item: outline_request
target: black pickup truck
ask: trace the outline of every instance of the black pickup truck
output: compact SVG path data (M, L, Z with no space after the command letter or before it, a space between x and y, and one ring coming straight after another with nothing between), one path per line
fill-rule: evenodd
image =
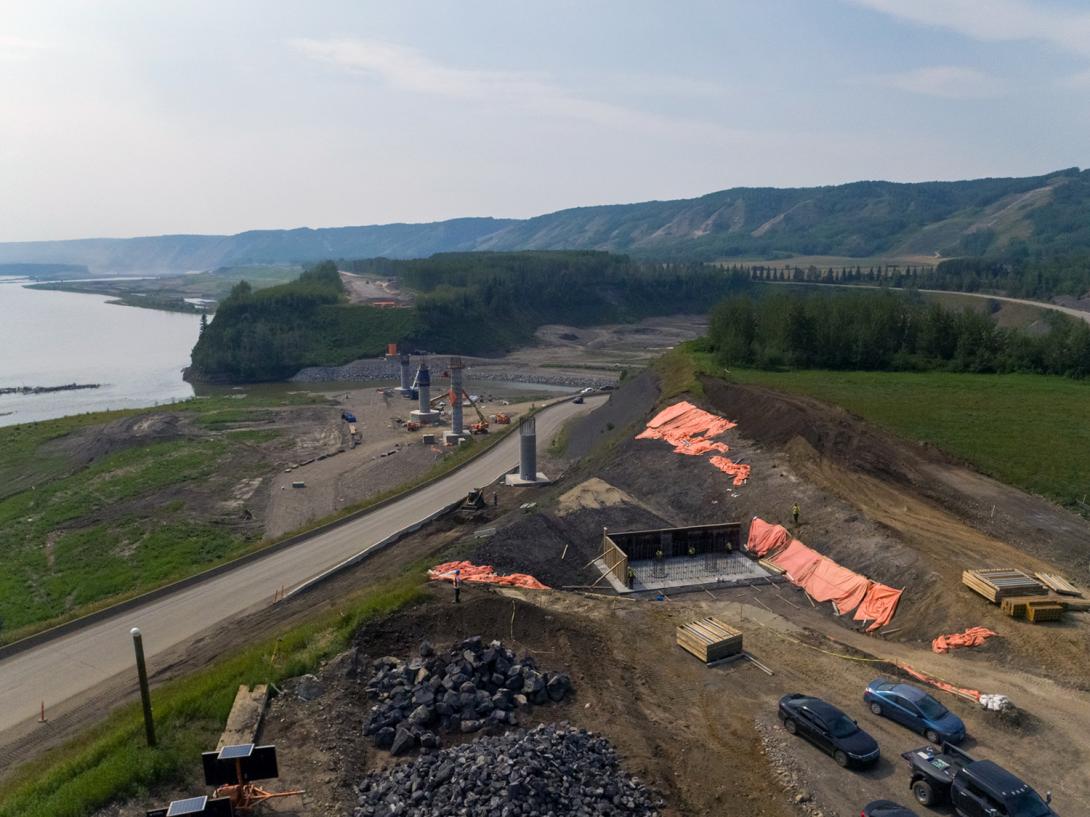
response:
M902 757L908 762L911 772L910 788L918 802L927 806L949 801L958 817L1059 817L1051 807L1051 793L1043 799L1027 784L989 760L977 760L955 746L944 744L940 752L931 746L903 753Z

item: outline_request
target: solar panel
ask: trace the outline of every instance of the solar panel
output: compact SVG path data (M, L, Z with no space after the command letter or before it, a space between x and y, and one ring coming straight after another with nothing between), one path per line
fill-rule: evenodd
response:
M255 745L251 743L249 744L230 745L222 748L219 752L217 759L221 761L238 759L250 757L253 752Z
M206 785L213 787L232 785L265 779L273 779L278 777L278 766L275 747L271 745L255 746L249 756L228 760L221 760L220 753L215 751L202 753L202 761ZM241 779L239 779L239 765L241 765Z
M171 802L167 811L167 817L179 817L183 815L200 814L204 813L208 800L208 796L200 796Z

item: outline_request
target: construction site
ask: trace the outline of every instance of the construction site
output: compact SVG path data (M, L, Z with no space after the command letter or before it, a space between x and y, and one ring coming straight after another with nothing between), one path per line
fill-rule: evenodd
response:
M529 407L483 402L463 390L459 359L412 360L391 349L399 378L342 421L369 444L368 406L404 408L402 433L420 449L454 447L507 416L520 440L518 466L455 509L300 594L222 625L154 662L152 685L176 677L249 640L271 634L422 562L430 566L426 600L361 627L347 652L276 688L242 689L215 755L265 751L260 780L225 760L195 758L191 781L107 808L100 815L170 814L168 803L200 795L208 815L229 799L239 813L318 815L549 813L853 817L867 801L890 799L935 814L914 801L902 754L926 745L927 738L869 710L862 693L876 677L923 688L967 725L963 750L993 761L1041 793L1051 792L1058 814L1090 816L1090 592L1090 526L1066 510L977 474L932 449L908 445L841 411L808 399L707 378L701 395L662 400L651 370L629 379L551 440L538 440ZM777 714L777 700L799 691L842 709L881 745L881 759L864 770L841 768L822 750L791 735ZM555 755L580 778L534 786L550 774L539 758ZM311 489L322 459L281 475ZM101 699L132 694L132 680L97 690ZM231 787L249 779L248 800Z

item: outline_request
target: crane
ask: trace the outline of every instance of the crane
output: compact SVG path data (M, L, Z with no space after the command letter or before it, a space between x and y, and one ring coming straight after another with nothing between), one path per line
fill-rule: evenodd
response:
M489 429L489 423L487 419L480 409L476 402L463 389L463 395L466 400L473 408L478 418L478 422L471 424L470 429L472 433L479 434L488 433Z

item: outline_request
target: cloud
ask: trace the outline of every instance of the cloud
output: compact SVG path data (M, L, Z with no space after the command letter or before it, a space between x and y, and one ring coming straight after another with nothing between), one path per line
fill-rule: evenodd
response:
M1090 57L1090 13L1047 6L1037 0L848 0L853 3L909 22L951 30L980 41L996 42L1033 40L1045 42L1074 54Z
M994 78L974 68L955 66L930 66L899 73L874 75L862 81L913 93L949 99L979 99L994 98L1003 94L1000 85Z
M398 90L478 103L550 117L577 119L593 123L699 139L716 139L749 136L749 132L679 117L670 117L573 93L545 75L526 72L461 68L442 64L410 47L372 39L293 39L288 44L308 58L363 76L376 78ZM704 91L707 87L690 83L687 89Z

